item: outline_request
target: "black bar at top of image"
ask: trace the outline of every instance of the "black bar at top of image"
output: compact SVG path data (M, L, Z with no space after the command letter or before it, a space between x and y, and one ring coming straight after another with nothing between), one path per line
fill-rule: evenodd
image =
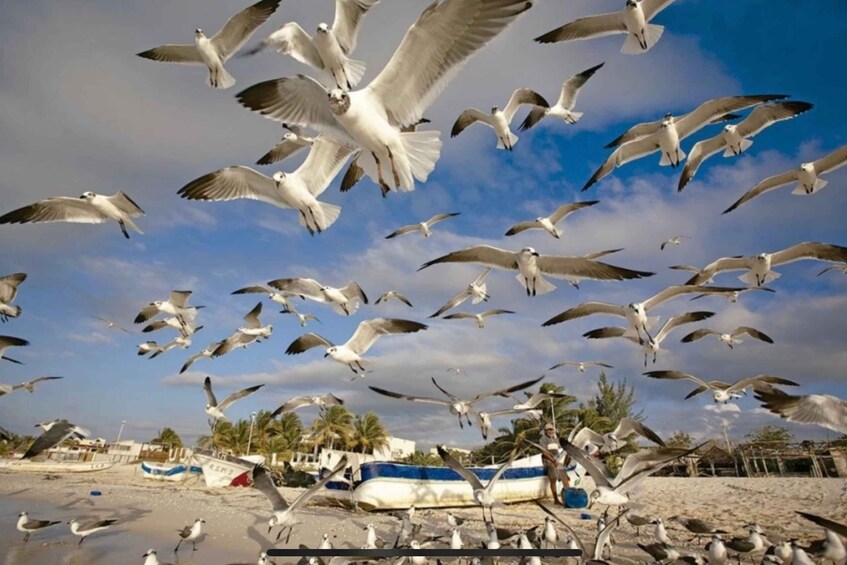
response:
M492 549L424 549L402 548L378 549L343 549L273 548L266 551L268 557L361 557L366 558L403 557L419 556L424 557L477 557L481 558L514 557L544 557L548 558L565 557L582 557L582 552L577 549L518 549L514 548Z

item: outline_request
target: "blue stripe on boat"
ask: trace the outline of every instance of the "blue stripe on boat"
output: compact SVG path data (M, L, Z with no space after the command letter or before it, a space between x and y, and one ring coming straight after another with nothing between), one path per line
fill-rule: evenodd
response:
M150 474L154 475L163 476L170 476L186 472L186 467L182 465L179 465L167 470L157 469L152 468L148 466L142 461L141 466L143 471Z
M371 479L382 478L404 479L418 481L465 481L460 475L448 467L438 467L410 465L381 462L363 463L360 467L361 480L355 486ZM520 467L506 470L501 480L512 480L529 479L546 476L546 469L542 466L537 467ZM490 480L497 472L497 468L485 467L487 468L468 468L483 482ZM332 490L349 490L349 485L339 481L331 481L325 488Z

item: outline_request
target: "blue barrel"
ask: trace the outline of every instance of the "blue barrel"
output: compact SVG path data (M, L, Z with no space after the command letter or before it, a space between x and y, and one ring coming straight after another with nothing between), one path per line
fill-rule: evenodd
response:
M562 499L566 508L585 508L588 506L589 498L588 494L585 490L577 488L568 488L563 490Z

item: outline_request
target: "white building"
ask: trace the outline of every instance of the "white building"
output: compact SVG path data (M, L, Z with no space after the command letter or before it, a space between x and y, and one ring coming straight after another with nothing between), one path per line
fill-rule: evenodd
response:
M387 460L396 461L415 453L416 442L412 440L408 440L389 436L387 446L373 453L377 460Z

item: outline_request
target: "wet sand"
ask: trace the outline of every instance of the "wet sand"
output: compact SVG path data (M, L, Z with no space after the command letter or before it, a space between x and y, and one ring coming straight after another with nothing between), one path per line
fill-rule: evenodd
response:
M56 479L46 481L44 474L0 472L0 547L5 547L5 565L41 564L140 564L147 548L157 548L161 560L183 564L226 565L232 563L256 563L259 552L275 545L266 530L271 506L255 489L207 489L201 479L184 484L160 483L143 479L136 466L127 465L96 473L56 475ZM795 515L794 510L807 510L847 523L847 479L779 478L749 479L727 478L648 478L632 497L637 503L632 511L643 516L662 516L671 538L683 553L695 553L701 548L687 546L688 533L667 519L675 515L705 519L739 536L747 536L742 526L756 520L773 540L794 538L809 540L822 537L821 530ZM382 537L393 542L398 521L386 513L355 512L321 504L318 497L303 513L289 544L280 543L276 547L318 546L325 532L336 547L361 547L365 538L364 527L371 522ZM66 520L76 517L118 518L121 523L109 531L93 535L80 547L65 523L32 535L30 544L22 544L22 536L14 528L18 512L28 510L32 518ZM652 542L652 527L643 528L640 541L629 524L624 523L615 534L614 563L640 563L647 557L634 544ZM518 504L495 510L499 527L525 527L543 524L543 512L534 504ZM192 556L190 544L181 548L178 562L172 551L178 540L177 530L197 519L206 519L205 535ZM467 547L476 546L485 536L479 508L462 508L453 512L469 521L460 529ZM579 519L584 510L559 509L559 513L587 544L593 540L599 508L591 508L592 520ZM444 510L419 510L414 521L424 524L423 533L443 534L448 530ZM281 492L291 502L300 490L283 488ZM90 496L92 490L101 490L102 496ZM277 564L296 560L276 558Z

